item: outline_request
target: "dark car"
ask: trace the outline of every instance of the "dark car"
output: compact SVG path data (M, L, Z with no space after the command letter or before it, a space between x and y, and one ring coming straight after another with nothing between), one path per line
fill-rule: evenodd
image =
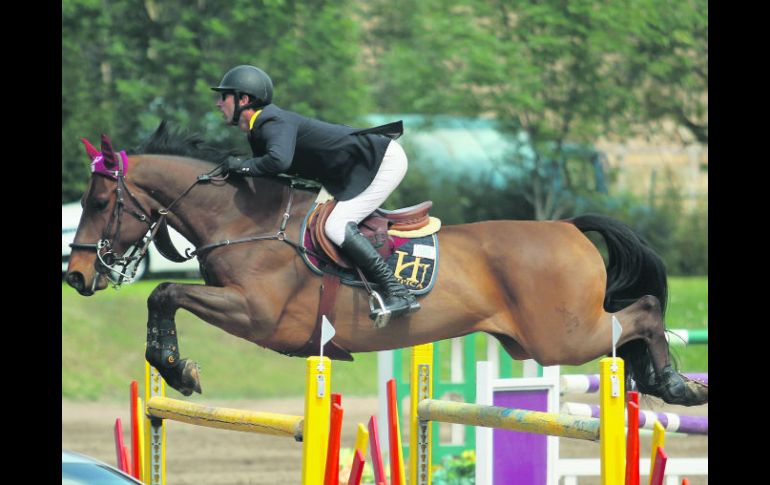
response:
M108 464L79 453L62 449L62 485L133 485L142 484L142 482Z

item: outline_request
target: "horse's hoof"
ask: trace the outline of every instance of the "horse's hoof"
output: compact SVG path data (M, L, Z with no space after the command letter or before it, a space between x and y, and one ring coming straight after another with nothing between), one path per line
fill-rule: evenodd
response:
M708 386L700 382L687 378L667 367L664 371L663 375L664 379L661 388L661 397L666 403L670 404L688 406L694 406L708 403Z
M686 384L688 388L688 393L691 398L692 405L699 405L708 403L708 385L695 381L688 381Z
M193 392L202 393L200 385L199 369L197 363L188 359L181 359L175 369L180 369L176 378L172 381L166 380L167 384L174 388L185 396L190 396Z
M188 359L181 359L183 360L179 363L183 365L181 380L181 389L178 389L186 396L191 395L193 391L201 394L202 392L200 384L200 378L198 364Z
M709 403L708 402L708 386L701 384L691 383L687 383L684 388L684 392L678 395L675 395L664 391L661 397L666 403L674 405L691 406L695 406Z
M197 363L188 359L180 359L173 367L169 366L161 366L154 363L150 362L159 372L167 385L178 391L185 396L190 396L193 392L202 393L200 384L199 369Z

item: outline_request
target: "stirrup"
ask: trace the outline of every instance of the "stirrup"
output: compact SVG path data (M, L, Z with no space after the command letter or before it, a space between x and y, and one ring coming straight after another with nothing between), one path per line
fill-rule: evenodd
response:
M380 294L373 289L369 297L370 317L375 314L374 323L374 328L381 328L387 326L392 315L391 310L387 308Z

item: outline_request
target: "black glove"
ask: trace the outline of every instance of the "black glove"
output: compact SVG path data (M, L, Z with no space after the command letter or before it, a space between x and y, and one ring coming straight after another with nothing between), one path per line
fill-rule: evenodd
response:
M221 167L221 174L226 176L230 172L243 175L250 175L249 171L249 167L245 160L241 160L232 156L226 158Z

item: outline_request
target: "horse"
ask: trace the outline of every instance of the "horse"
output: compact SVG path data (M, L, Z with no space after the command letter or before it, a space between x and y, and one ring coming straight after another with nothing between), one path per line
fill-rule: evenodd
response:
M81 201L84 210L76 232L65 281L81 295L89 296L108 287L116 261L127 261L126 251L148 244L168 223L195 246L204 284L160 283L148 298L148 345L145 356L171 386L185 396L201 391L197 362L181 356L176 333L175 314L181 308L231 334L286 355L299 355L313 332L319 306L321 278L303 263L297 243L305 216L316 201L317 191L293 187L280 177L217 177L218 164L231 152L206 143L200 136L171 130L162 122L155 133L128 154L115 152L108 137L102 134L101 152L84 140L94 171ZM627 226L607 216L587 214L557 221L501 220L442 226L438 233L442 264L432 291L420 298L420 311L393 318L386 327L376 328L370 319L366 291L354 286L340 285L333 306L334 342L351 353L379 351L407 347L482 332L493 335L514 360L533 359L541 365L580 365L612 353L614 319L623 330L616 343L617 355L626 361L626 372L639 391L672 404L691 406L708 403L708 386L679 374L669 351L664 320L668 285L663 262L653 249ZM590 231L601 233L607 245L608 263L585 233Z

